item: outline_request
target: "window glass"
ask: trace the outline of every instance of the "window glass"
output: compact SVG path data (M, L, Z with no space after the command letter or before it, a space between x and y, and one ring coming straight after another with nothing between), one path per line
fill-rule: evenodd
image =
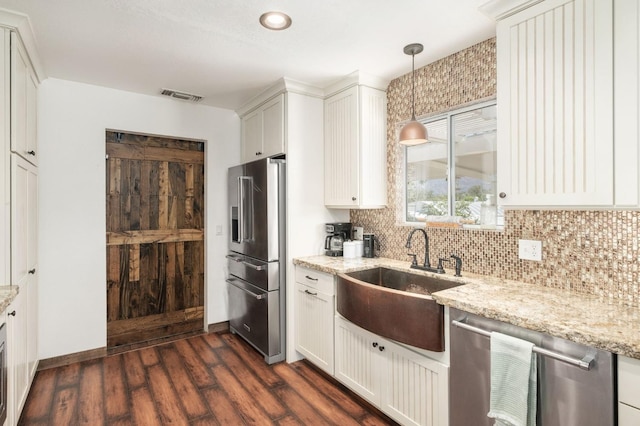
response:
M496 110L495 103L452 112L425 122L429 137L429 143L406 148L406 222L443 221L455 221L471 227L493 228L503 225L502 210L496 207Z

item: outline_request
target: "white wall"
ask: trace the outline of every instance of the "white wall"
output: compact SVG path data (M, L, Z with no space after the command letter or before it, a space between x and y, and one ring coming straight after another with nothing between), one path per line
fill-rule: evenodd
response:
M105 129L206 140L206 260L207 324L228 320L224 271L227 227L226 202L226 168L240 162L240 120L233 111L49 78L40 87L38 95L39 189L39 315L39 358L43 359L106 346ZM216 225L221 225L223 235L215 235Z

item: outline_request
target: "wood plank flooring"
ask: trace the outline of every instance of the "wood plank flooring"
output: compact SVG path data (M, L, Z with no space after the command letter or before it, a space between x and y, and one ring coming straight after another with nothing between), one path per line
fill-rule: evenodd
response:
M288 364L284 363L268 366L257 352L241 339L229 333L210 333L155 346L37 372L19 424L24 425L132 425L146 426L170 424L187 425L395 425L395 423L331 378L319 372L304 361Z

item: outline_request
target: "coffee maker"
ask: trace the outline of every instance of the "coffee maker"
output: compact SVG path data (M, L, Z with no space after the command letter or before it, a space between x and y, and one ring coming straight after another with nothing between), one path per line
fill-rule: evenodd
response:
M343 256L343 243L351 238L352 230L352 223L327 223L324 228L328 234L325 240L325 255L333 257Z

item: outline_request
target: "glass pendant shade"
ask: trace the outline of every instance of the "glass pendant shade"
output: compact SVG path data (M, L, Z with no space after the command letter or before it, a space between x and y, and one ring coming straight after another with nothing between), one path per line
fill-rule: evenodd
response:
M422 52L423 46L417 42L404 47L404 53L412 56L412 120L403 126L400 132L399 139L399 144L409 146L422 144L428 142L428 136L426 128L422 123L416 121L415 114L415 54Z

